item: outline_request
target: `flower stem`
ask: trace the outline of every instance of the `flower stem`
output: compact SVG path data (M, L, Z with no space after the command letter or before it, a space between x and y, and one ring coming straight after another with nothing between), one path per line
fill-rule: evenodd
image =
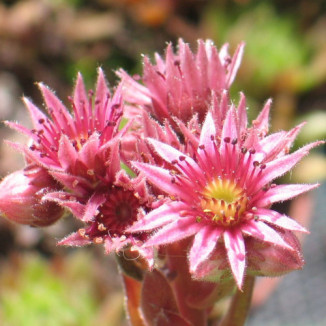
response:
M140 312L141 288L141 284L142 283L127 275L119 268L123 283L125 296L125 307L127 315L129 321L132 326L144 326L146 325Z
M255 277L253 276L247 275L244 281L243 290L237 289L233 297L229 307L228 311L219 324L219 326L242 326L245 324L249 311L251 300L254 284Z
M186 253L189 242L186 240L177 243L171 244L166 247L167 257L167 265L171 274L174 275L171 281L171 285L175 294L176 299L178 307L182 317L186 319L191 325L198 326L205 326L207 322L207 314L205 309L197 309L190 307L187 303L187 299L189 296L196 295L196 293L193 293L194 285L189 270Z

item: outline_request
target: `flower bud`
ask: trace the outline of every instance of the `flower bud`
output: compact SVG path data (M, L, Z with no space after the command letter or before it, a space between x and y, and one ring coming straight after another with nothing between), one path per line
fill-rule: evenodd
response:
M255 275L271 277L278 276L288 273L295 270L302 269L304 262L299 241L291 231L285 230L279 230L285 242L291 246L294 250L291 250L260 241L253 238L247 239L246 246L249 248L248 253L248 272Z
M39 167L31 165L24 169L12 173L5 177L0 184L0 213L5 216L8 220L21 224L29 225L37 227L48 226L54 223L64 215L64 209L56 203L48 201L42 201L42 197L51 190L57 190L57 187L53 179L46 171Z

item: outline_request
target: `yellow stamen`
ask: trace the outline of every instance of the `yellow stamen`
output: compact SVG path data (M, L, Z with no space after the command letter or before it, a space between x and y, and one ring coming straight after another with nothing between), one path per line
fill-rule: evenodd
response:
M203 197L201 201L201 205L203 210L210 219L214 222L220 225L226 226L230 226L238 223L242 215L245 211L247 206L248 199L243 189L238 187L236 183L228 179L221 179L217 178L210 182L205 188L203 192Z

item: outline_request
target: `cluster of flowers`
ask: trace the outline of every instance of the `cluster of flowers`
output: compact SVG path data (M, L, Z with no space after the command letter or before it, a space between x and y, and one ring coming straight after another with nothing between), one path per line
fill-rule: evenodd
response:
M107 253L125 250L139 253L150 270L156 263L156 253L162 246L189 239L185 253L188 257L189 271L193 278L212 281L231 276L241 289L245 273L256 275L279 275L302 267L303 260L299 242L293 232L308 232L290 217L270 209L273 203L290 199L317 186L297 184L277 185L272 181L287 172L319 142L312 143L290 154L289 150L302 125L291 130L268 134L271 101L267 101L259 116L248 126L245 97L242 93L237 106L230 101L228 91L234 79L241 61L244 45L240 43L232 58L228 53L228 46L224 45L219 52L211 41L198 41L197 53L193 53L185 42L180 39L177 52L168 44L164 58L156 53L154 64L145 55L142 83L121 69L117 73L121 80L112 95L107 85L103 71L99 69L95 93L85 90L82 75L78 74L73 96L69 99L72 108L71 113L47 86L39 84L47 111L46 115L28 99L23 99L33 122L33 130L12 122L6 123L29 138L29 145L11 143L13 147L22 152L26 159L26 168L6 176L0 185L0 210L9 220L34 226L52 225L69 211L84 224L83 228L61 240L60 245L81 246L92 243L103 244Z

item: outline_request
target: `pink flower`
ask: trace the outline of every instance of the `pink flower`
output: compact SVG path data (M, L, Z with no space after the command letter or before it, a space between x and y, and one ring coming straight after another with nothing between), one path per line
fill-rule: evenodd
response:
M142 175L132 179L128 177L125 171L122 170L116 174L113 182L109 184L103 184L94 191L91 196L86 198L73 196L69 193L60 191L47 194L44 199L54 201L70 210L76 218L84 222L84 226L59 242L60 245L73 246L84 246L92 243L104 245L106 253L114 251L118 252L127 248L138 252L146 261L149 266L153 266L153 253L151 248L141 248L143 241L147 239L146 233L126 233L125 230L131 226L134 222L140 219L150 210L153 199L148 190L145 179Z
M134 131L129 133L121 142L121 146L123 158L127 160L150 161L154 159L157 163L162 158L154 157L144 142L145 137L153 138L170 145L184 152L189 152L188 142L200 134L200 126L208 110L214 111L214 120L224 120L228 101L228 89L233 81L241 61L244 45L240 44L232 59L228 53L228 44L224 45L219 52L211 41L205 41L199 40L197 53L192 53L188 45L180 38L178 52L174 55L171 43L167 47L165 60L156 53L154 66L146 56L144 62L143 86L121 69L118 73L122 80L122 88L125 100L130 103L125 105L125 115L133 120ZM185 142L179 140L180 131L184 134Z
M18 124L8 122L8 125L26 134L31 140L29 147L13 144L13 146L24 152L28 161L37 164L47 173L48 177L57 181L58 187L44 193L42 200L56 207L65 208L71 211L73 215L84 223L84 226L58 243L64 245L79 246L93 243L104 244L106 252L119 251L127 246L139 251L142 240L147 237L143 234L125 234L125 229L129 227L143 215L148 212L153 199L148 190L144 177L140 176L130 179L121 168L120 151L120 141L128 128L128 124L120 131L119 126L123 111L121 92L119 86L111 97L103 72L99 69L95 95L91 91L87 94L82 76L78 74L74 93L71 99L73 113L70 113L52 91L42 84L38 84L45 100L49 118L27 99L23 99L29 111L35 128L30 130ZM152 250L142 249L141 253L150 263Z
M9 126L27 135L32 140L28 148L17 144L13 145L23 151L28 159L50 170L64 171L73 174L83 175L88 180L94 179L94 175L105 177L104 165L108 159L109 147L114 147L115 137L121 135L118 130L123 111L121 95L121 89L118 88L112 98L106 83L105 76L99 68L95 96L91 90L87 95L81 74L78 74L74 93L71 99L73 114L68 110L50 89L39 82L39 87L43 95L48 113L49 118L28 99L24 97L24 101L32 119L34 129L30 130L16 123L6 122Z
M143 77L144 87L122 70L117 73L122 78L123 90L125 99L130 104L127 108L127 116L134 117L142 111L137 107L140 107L162 124L166 118L173 126L175 116L185 123L189 121L195 113L199 116L199 121L202 122L210 105L213 98L219 99L223 91L229 88L235 77L242 57L244 44L240 44L232 59L228 53L228 44L224 45L219 52L210 40L207 41L199 40L197 54L193 54L188 45L180 38L178 45L178 51L175 55L171 44L167 46L165 60L158 54L155 55L155 64L151 64L149 58L145 56L144 61L144 70Z
M241 288L245 272L253 270L262 275L278 274L302 267L303 263L300 248L294 238L293 231L306 232L306 230L291 218L278 213L270 208L273 203L290 199L317 186L296 184L280 185L272 184L273 180L287 172L313 147L320 143L317 142L306 146L289 155L288 150L300 128L299 126L288 132L279 132L266 136L268 125L269 102L249 129L247 125L246 110L242 100L237 110L234 106L229 107L224 121L216 122L209 111L202 127L196 151L190 156L168 145L153 139L148 139L148 143L152 146L156 153L170 165L170 169L144 163L134 162L134 166L145 175L150 182L170 196L171 200L148 214L129 228L130 232L157 230L155 234L146 242L145 246L157 246L175 242L188 237L194 237L188 256L190 271L195 278L206 278L213 279L215 271L231 271L239 288Z
M42 200L43 196L48 192L58 189L58 184L41 168L31 165L22 170L16 171L4 178L0 184L0 212L11 221L21 224L25 224L38 227L48 226L51 225L64 216L64 209L57 204L46 200Z

